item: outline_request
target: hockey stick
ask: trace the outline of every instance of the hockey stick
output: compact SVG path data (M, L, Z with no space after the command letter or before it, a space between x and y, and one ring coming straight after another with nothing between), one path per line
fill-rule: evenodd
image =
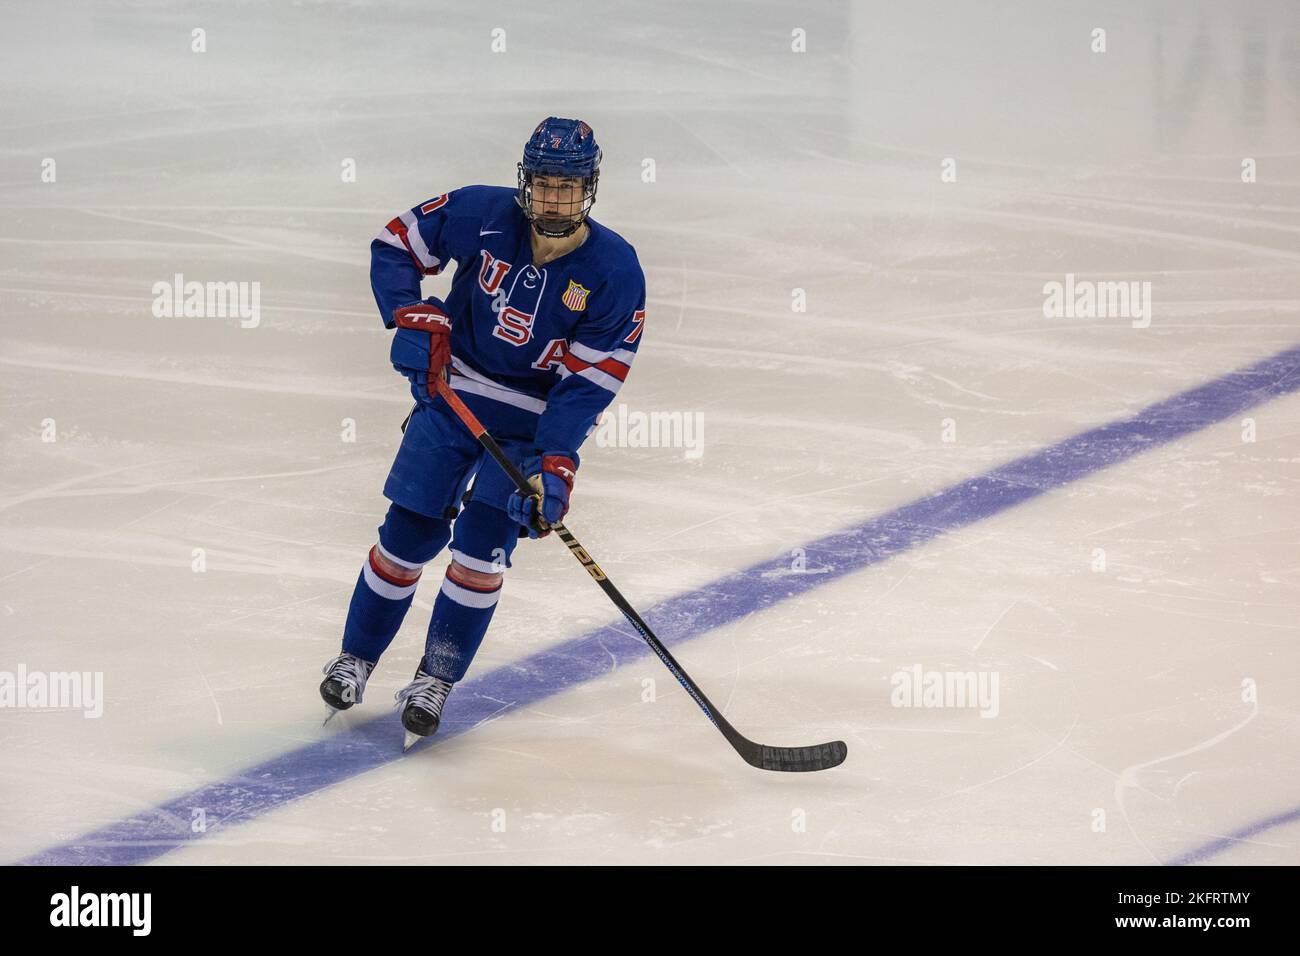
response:
M847 756L847 746L842 740L804 747L775 747L756 743L741 735L713 705L567 528L561 522L549 525L606 594L743 759L752 766L764 770L794 772L825 770L840 765ZM507 458L493 438L443 378L436 378L437 391L448 403L463 423L503 470L525 497L536 497L537 493L515 465Z

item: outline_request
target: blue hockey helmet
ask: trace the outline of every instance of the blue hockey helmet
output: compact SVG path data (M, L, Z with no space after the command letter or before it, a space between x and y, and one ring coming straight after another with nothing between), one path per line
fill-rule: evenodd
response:
M595 201L602 153L588 124L580 120L549 117L536 127L524 148L523 158L517 166L518 182L517 202L538 233L549 237L558 238L570 235L582 225ZM535 180L539 175L547 180L534 203ZM577 180L577 183L562 184L555 181L564 179ZM580 186L577 198L572 192Z

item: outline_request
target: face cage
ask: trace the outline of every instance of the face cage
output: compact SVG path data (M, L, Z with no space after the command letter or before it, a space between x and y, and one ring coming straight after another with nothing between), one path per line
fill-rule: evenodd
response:
M595 170L588 176L583 178L583 197L576 213L571 207L567 214L546 218L535 215L532 206L532 179L538 172L526 170L521 161L517 166L517 181L518 185L517 202L538 233L551 238L562 238L573 234L587 218L596 198L599 170ZM560 203L560 208L576 206L580 203Z

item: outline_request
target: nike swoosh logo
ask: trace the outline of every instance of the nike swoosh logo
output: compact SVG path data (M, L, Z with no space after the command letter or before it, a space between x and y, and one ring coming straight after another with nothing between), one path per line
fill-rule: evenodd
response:
M499 234L503 231L497 230L480 230L480 237L493 234Z

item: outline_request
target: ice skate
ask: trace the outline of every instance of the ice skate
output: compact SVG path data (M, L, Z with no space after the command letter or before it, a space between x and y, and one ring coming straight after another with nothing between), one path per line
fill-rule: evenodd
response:
M323 669L325 677L319 688L321 696L327 706L327 713L322 726L338 713L362 701L365 685L375 664L345 652L328 662Z
M401 718L406 731L403 750L408 750L421 738L434 734L439 726L441 712L447 697L453 688L453 684L425 673L422 664L411 683L397 692L395 698L403 707Z

